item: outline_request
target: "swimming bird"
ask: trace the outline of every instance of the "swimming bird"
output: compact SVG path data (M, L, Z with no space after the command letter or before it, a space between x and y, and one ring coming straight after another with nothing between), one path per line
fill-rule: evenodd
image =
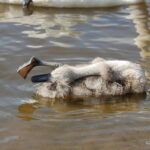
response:
M23 7L29 7L29 6L32 1L35 6L52 7L66 7L70 8L75 7L82 7L80 8L85 7L110 7L114 6L125 5L139 3L144 2L144 0L0 0L0 3L18 4L22 4L23 2Z
M123 60L108 60L98 57L93 60L87 64L82 64L71 66L73 65L66 65L58 63L45 62L38 59L34 57L32 57L29 62L18 68L18 73L24 78L26 78L31 69L37 66L45 65L50 67L51 72L47 74L33 76L32 79L33 82L44 82L36 85L36 89L35 93L40 96L49 98L54 99L58 98L75 97L95 96L97 97L102 96L106 96L123 95L131 93L144 93L146 90L146 83L147 83L146 79L145 74L140 65L129 61Z

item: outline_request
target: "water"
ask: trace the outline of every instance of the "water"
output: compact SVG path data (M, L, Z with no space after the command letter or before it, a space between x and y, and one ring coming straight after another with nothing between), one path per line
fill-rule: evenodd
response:
M23 11L20 6L0 5L0 73L0 150L42 150L61 150L71 149L80 150L95 150L99 149L112 150L150 150L150 92L150 71L149 67L150 63L150 4L148 0L147 4L136 5L119 7L107 9L63 9L41 8L32 8L28 11ZM30 58L32 55L48 61L54 61L71 64L87 62L98 56L110 59L122 59L129 60L140 63L146 73L148 80L148 90L147 95L140 95L121 97L103 98L99 99L93 98L74 101L49 101L45 99L35 99L33 94L34 92L34 87L30 80L31 75L25 82L16 72L17 68ZM48 72L46 67L34 69L30 75L42 73Z

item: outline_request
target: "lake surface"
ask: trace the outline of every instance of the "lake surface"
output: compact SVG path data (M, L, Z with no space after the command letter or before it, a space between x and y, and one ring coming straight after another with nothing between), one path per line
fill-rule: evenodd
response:
M86 9L65 9L43 8L33 8L24 12L21 6L0 5L0 150L79 150L149 150L150 148L150 0L146 4L142 4L105 9L100 8ZM30 58L32 55L48 61L60 62L70 64L85 63L99 56L108 59L123 59L133 61L141 64L147 76L148 82L148 88L147 95L139 95L96 99L95 98L73 101L75 100L65 101L60 100L55 102L44 99L38 99L34 98L34 86L30 81L30 77L34 74L44 73L49 71L45 67L37 68L31 72L29 77L25 82L16 72L17 68Z

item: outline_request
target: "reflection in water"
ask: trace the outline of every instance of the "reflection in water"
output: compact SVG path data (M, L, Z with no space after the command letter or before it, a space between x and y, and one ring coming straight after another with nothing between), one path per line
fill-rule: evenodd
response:
M149 58L150 60L150 31L149 20L150 16L147 5L145 4L143 5L134 5L129 7L129 10L131 13L129 17L129 18L133 20L133 22L135 25L136 33L137 31L138 35L135 39L135 43L140 49L141 50L140 53L141 56L144 61L144 63L142 65L144 66L146 73L148 79L150 79L150 72L149 67L150 63Z
M72 36L76 36L81 34L83 32L76 33L78 32L74 32L69 29L77 24L77 23L90 20L90 16L82 15L78 16L77 19L74 15L74 18L72 18L73 14L67 13L69 11L61 11L61 9L49 9L39 8L41 9L36 8L34 11L34 14L29 17L24 16L24 19L19 17L15 18L17 17L19 13L20 15L25 12L23 12L22 8L9 7L9 13L4 14L6 19L8 17L10 17L9 21L11 22L15 21L17 23L21 24L25 24L35 26L34 29L35 30L23 31L23 34L27 34L28 36L28 37L44 39L50 37L50 36L53 37ZM25 14L30 14L28 10L26 10ZM39 20L39 16L40 14L41 18ZM5 20L4 18L4 20L2 19L4 22ZM45 13L45 10L47 12ZM13 18L12 16L13 14ZM43 14L43 18L42 16ZM59 44L58 42L57 44ZM50 14L52 15L49 15ZM58 29L60 30L57 30Z
M26 121L37 120L36 118L32 117L31 116L37 108L35 107L36 105L34 107L34 105L30 103L26 103L24 104L23 104L18 107L18 111L22 114L26 114L26 116L22 115L19 115L18 117Z
M91 98L76 99L56 100L52 100L54 101L45 98L37 97L37 102L32 103L28 104L30 103L21 104L18 108L18 111L23 115L19 115L18 117L24 120L28 121L38 119L38 118L31 117L36 110L43 108L50 108L56 112L60 112L62 117L63 114L64 116L69 116L90 114L97 113L104 114L113 113L128 112L133 111L138 111L140 102L144 100L146 97L146 95L144 94L139 94L137 95L133 95L119 96L111 97ZM87 111L83 112L77 111L81 109L86 110L88 110L88 113ZM56 117L55 115L52 117Z
M46 8L48 9L42 8L34 8L34 10L30 9L23 10L21 7L16 7L18 6L13 7L9 6L6 10L6 13L3 13L3 18L5 18L6 19L1 19L1 22L5 22L7 19L7 22L14 22L21 24L31 25L34 26L34 30L25 31L21 32L28 35L28 37L44 39L50 37L60 37L67 36L72 37L80 35L84 33L81 31L77 32L75 32L71 29L78 24L82 23L86 23L90 21L93 21L100 20L100 16L104 13L97 15L92 14L89 12L94 10L96 13L96 9L91 9L90 8L88 12L87 9L60 9ZM63 45L59 45L60 43L52 41L50 41L50 42L59 46L65 46ZM112 11L118 8L111 8L106 11ZM29 17L27 17L28 14L33 14ZM100 12L104 12L102 8L101 11L97 9ZM23 16L23 19L22 17L18 16ZM41 16L40 18L38 17ZM9 17L9 21L8 20Z

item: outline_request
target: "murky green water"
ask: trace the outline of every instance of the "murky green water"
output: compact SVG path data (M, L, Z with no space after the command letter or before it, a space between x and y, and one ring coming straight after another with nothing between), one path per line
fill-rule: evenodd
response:
M110 59L125 59L140 63L145 71L150 84L150 2L147 2L147 6L142 4L138 5L126 6L108 9L63 9L41 8L33 8L29 11L24 12L20 6L16 6L0 5L0 150L61 150L71 149L84 150L96 150L100 149L109 150L150 150L150 95L147 91L147 96L143 95L95 99L96 98L68 102L62 101L53 102L41 99L37 100L33 98L34 88L30 80L25 81L16 73L17 67L33 56L46 60L61 62L71 64L75 64L81 62L86 62L98 56ZM31 74L47 72L46 68L37 68ZM150 87L148 84L148 90Z

